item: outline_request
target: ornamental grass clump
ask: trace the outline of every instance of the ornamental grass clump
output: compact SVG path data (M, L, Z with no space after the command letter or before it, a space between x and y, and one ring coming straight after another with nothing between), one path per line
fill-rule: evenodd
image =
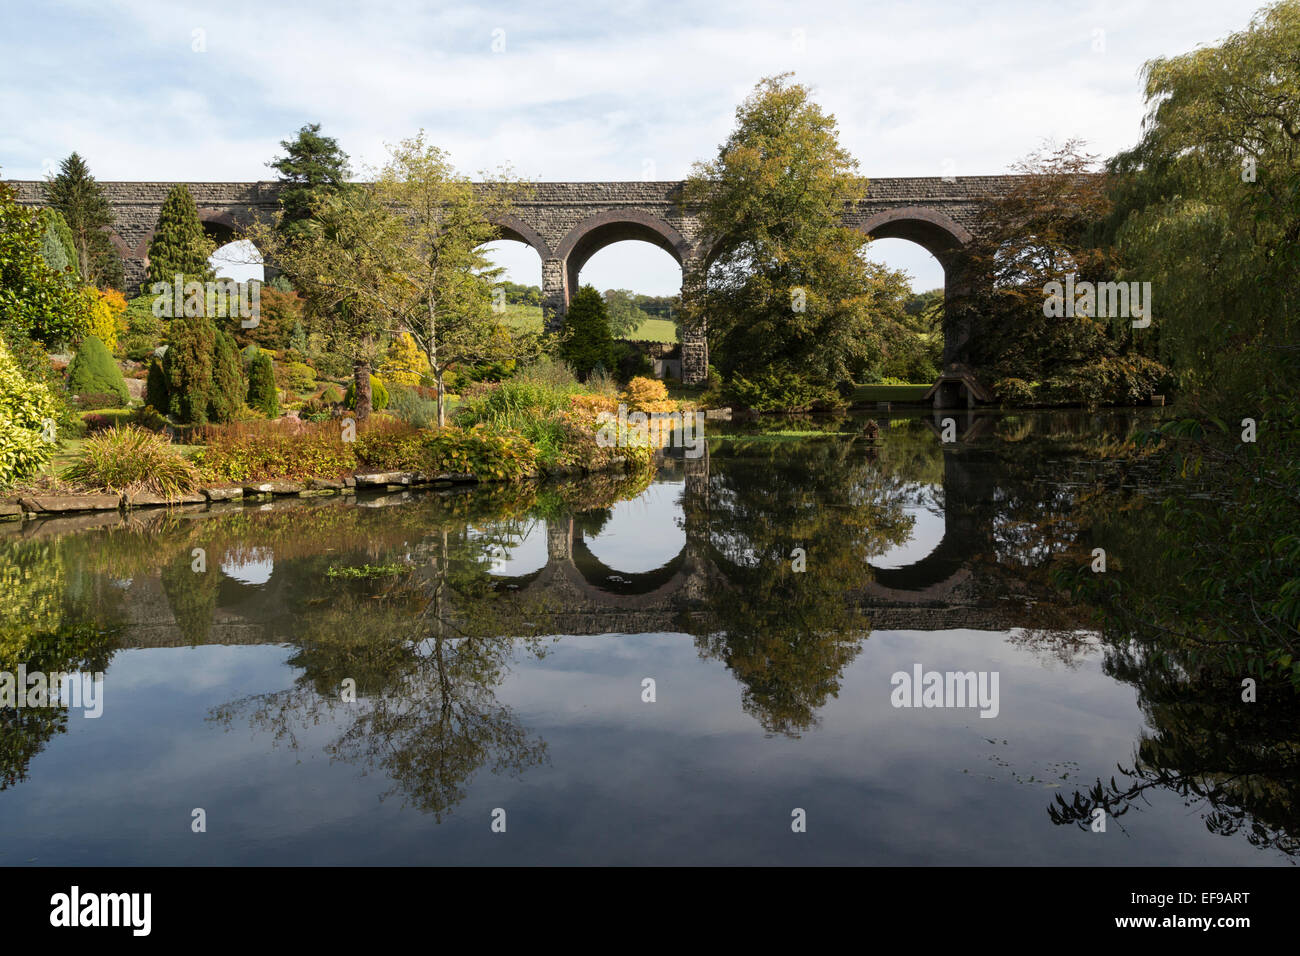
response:
M194 465L175 450L167 437L134 425L127 425L102 431L86 439L76 462L64 470L61 476L64 480L88 490L104 489L114 492L147 491L172 499L193 491L200 478Z

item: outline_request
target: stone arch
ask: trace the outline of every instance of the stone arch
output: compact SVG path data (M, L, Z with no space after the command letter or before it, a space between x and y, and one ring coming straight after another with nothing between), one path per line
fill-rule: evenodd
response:
M942 262L946 256L969 244L973 237L970 232L950 217L938 210L926 207L902 207L878 211L859 226L859 230L872 238L898 238L911 241L921 246Z
M198 212L200 221L206 234L220 246L235 240L240 225L228 211L200 208Z
M517 216L507 214L492 219L491 224L497 228L499 232L497 239L513 240L529 246L535 250L543 262L553 257L553 253L545 239L531 226Z
M941 372L966 359L970 333L970 322L963 304L970 291L971 280L968 262L964 251L974 238L969 230L938 209L912 206L880 210L855 227L872 239L896 238L913 242L934 256L944 270L944 342Z
M646 241L668 252L682 266L691 258L692 247L677 229L661 218L651 213L635 209L619 209L599 212L585 219L569 231L556 249L554 257L564 262L567 282L566 293L571 295L576 290L579 273L584 265L600 250L614 243L629 240Z

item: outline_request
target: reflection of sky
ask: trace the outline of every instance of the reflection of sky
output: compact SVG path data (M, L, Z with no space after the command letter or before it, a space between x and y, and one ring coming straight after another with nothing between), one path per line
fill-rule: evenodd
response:
M1071 669L1011 644L999 633L876 631L842 675L840 692L820 709L821 725L799 738L769 737L741 705L741 687L721 662L700 659L689 636L666 634L564 638L543 659L521 658L495 693L497 702L511 707L526 734L546 741L550 761L515 778L480 770L466 783L465 796L441 825L395 798L379 800L391 784L382 771L362 776L355 764L331 760L323 749L352 724L347 707L315 726L294 725L301 747L295 752L239 715L229 731L206 718L211 709L246 696L290 688L298 674L282 646L207 646L123 651L116 655L106 674L104 715L96 720L75 717L31 762L29 779L0 794L0 865L187 864L672 863L1007 864L1252 864L1280 862L1238 837L1215 836L1176 796L1152 790L1149 803L1102 834L1051 825L1045 810L1054 798L1128 766L1144 724L1133 689L1104 675L1095 649ZM926 669L999 671L1001 716L982 720L975 711L893 709L889 676L918 662ZM508 810L508 839L490 834L488 824L494 807ZM789 827L792 807L807 810L808 832L795 836ZM189 832L192 808L207 810L208 833ZM641 702L641 680L656 679L657 702Z
M611 510L611 517L597 537L583 536L588 548L604 565L616 571L639 573L655 570L662 567L678 555L685 545L685 533L681 525L683 514L680 502L684 487L679 483L654 483L635 499L618 502Z
M521 535L513 537L494 546L492 552L491 573L503 576L523 576L533 573L546 565L548 559L546 522L538 520L530 523ZM472 532L473 536L478 537L483 535Z
M270 578L274 569L274 559L270 549L255 548L247 552L234 555L228 554L222 559L221 570L228 577L248 585L256 585L265 584Z
M929 486L919 490L922 496L919 504L910 504L904 508L905 513L914 519L911 537L904 543L890 548L880 556L871 559L872 566L883 569L900 568L915 564L928 555L936 548L944 536L945 528L945 519L941 509L935 503L934 494L939 486Z

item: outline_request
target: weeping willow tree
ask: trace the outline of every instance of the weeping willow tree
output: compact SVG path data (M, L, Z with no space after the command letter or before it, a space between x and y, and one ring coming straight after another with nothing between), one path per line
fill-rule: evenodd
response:
M1112 225L1120 255L1133 278L1153 282L1154 320L1162 351L1186 393L1206 410L1234 413L1290 390L1297 357L1297 317L1300 313L1300 71L1300 2L1290 0L1262 10L1244 31L1228 36L1220 45L1148 62L1144 69L1147 110L1141 142L1109 163L1116 176Z
M1153 330L1181 388L1180 415L1150 435L1141 453L1168 469L1169 491L1164 501L1114 502L1113 514L1124 513L1123 525L1102 529L1108 552L1121 554L1131 573L1083 574L1076 584L1108 612L1108 634L1118 642L1134 642L1186 673L1290 681L1300 689L1300 505L1294 492L1300 479L1300 401L1296 399L1297 313L1300 308L1300 44L1300 2L1290 0L1262 10L1247 27L1214 46L1151 61L1144 68L1148 110L1139 144L1112 160L1115 205L1111 225L1120 259L1131 277L1154 284Z

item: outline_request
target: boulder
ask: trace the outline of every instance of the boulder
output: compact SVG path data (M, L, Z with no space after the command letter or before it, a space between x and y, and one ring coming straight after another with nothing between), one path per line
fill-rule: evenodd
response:
M118 510L121 496L106 494L86 494L84 495L43 495L21 498L20 503L27 511L36 512L62 513L69 512Z
M383 472L379 473L359 474L355 475L355 482L358 487L391 486L403 486L410 485L417 477L410 472Z
M146 491L142 491L132 494L123 495L121 502L124 507L135 507L172 506L188 504L204 503L207 499L202 493L197 492L184 494L171 498Z
M207 500L212 502L236 500L242 498L245 490L240 486L213 486L201 489L202 493Z
M252 497L264 495L296 495L306 490L306 486L303 482L287 481L269 481L253 484L243 486L243 494L248 497Z

